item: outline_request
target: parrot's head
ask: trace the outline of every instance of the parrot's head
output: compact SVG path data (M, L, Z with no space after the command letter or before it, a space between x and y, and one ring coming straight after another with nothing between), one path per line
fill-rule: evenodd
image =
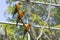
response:
M21 5L20 1L18 4Z
M28 25L31 27L31 26L30 22Z

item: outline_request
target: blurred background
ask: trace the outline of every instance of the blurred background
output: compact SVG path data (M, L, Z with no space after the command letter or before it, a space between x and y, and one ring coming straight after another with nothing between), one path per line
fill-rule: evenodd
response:
M31 3L29 4L31 6L31 14L32 16L31 16L32 17L32 25L36 25L34 26L35 32L36 32L36 36L38 36L40 34L40 31L41 31L41 27L37 27L37 25L42 26L45 24L45 20L47 19L48 15L50 13L50 17L49 17L49 20L47 21L46 28L44 29L44 32L47 34L47 36L50 38L50 40L60 40L60 0L51 0L51 6L50 6L50 9L49 9L49 5L50 5L50 0L30 0L30 1L33 1L34 3ZM19 23L22 23L16 27L15 22L16 23L16 20L17 20L17 14L14 16L14 18L12 18L13 12L14 11L14 6L15 6L15 4L17 4L19 1L22 2L21 4L21 8L20 11L22 11L24 9L27 11L26 2L22 2L22 0L0 0L0 40L22 40L22 38L24 33L24 30L25 28L23 27L22 22L20 20ZM28 22L28 17L27 17L28 14L27 14L27 12L25 12L24 17L22 18L24 22L27 23ZM41 37L39 40L49 40L43 33ZM26 35L24 40L28 40L28 36L27 37L28 33ZM51 11L49 12L49 10ZM41 3L38 3L41 2ZM43 4L43 3L45 3ZM34 4L32 5L32 4ZM34 2L35 1L35 2Z

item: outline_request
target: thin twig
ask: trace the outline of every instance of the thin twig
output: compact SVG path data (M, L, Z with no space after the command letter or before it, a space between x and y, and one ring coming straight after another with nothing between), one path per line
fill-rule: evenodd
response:
M27 18L30 24L31 24L30 33L33 34L29 36L32 36L32 40L35 40L36 38L36 36L34 28L32 25L33 25L32 22L31 13L31 9L30 0L26 0L26 2L27 14L28 15Z
M0 24L7 24L16 25L16 23L14 22L6 22L0 21ZM60 28L58 28L50 27L50 28L51 29L54 30L60 30ZM33 24L34 27L39 28L43 27L44 26L34 25ZM18 23L18 25L24 25L22 23ZM47 26L46 28L45 26L45 29L49 29L49 26L48 28ZM26 24L25 23L25 25L26 25Z
M20 17L22 24L23 22L23 25L30 35L32 39L33 40L34 40L32 36L31 32L29 32L24 23L22 19Z
M39 4L44 4L54 6L60 6L59 4L55 4L51 3L50 5L50 3L46 3L38 1L30 1L30 3ZM25 2L25 0L24 0L20 2Z
M45 32L44 35L49 39L47 40L51 40L46 34Z
M49 10L47 19L45 20L45 24L43 26L39 36L36 38L38 39L42 36L44 28L45 28L48 20L49 20L50 14L50 6L52 5L49 5ZM50 0L50 4L51 4L51 0Z

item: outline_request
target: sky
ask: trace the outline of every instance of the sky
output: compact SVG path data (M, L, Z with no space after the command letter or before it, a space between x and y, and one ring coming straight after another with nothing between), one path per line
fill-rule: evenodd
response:
M7 18L12 16L7 14L5 16L4 12L8 7L9 6L6 2L6 0L0 0L0 21L7 21ZM19 2L18 0L15 4Z
M0 0L0 21L6 21L7 17L5 15L4 17L4 12L8 7L8 3L7 5L6 0Z

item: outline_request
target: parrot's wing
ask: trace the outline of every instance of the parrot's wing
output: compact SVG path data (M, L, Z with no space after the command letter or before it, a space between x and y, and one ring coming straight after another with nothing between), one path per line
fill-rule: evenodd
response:
M17 12L17 7L15 3L14 13L13 11L13 18L14 16Z

